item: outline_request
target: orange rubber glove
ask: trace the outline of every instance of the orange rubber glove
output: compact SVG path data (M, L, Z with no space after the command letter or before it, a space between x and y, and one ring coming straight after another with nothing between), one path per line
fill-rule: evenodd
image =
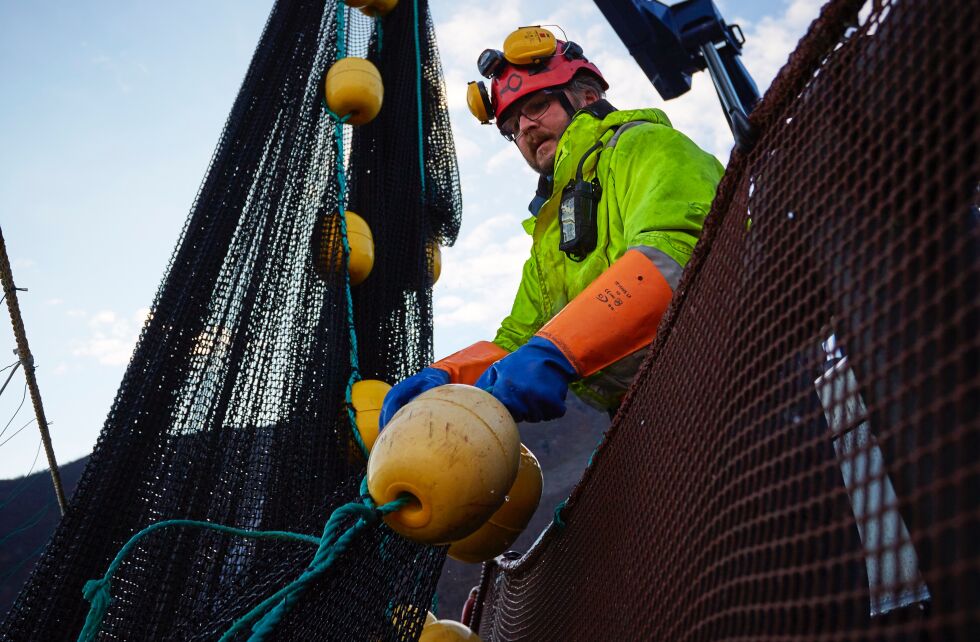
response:
M524 345L511 354L492 364L477 381L477 386L488 390L505 405L517 421L540 421L563 416L569 383L592 374L646 346L653 340L660 321L672 298L672 289L655 264L640 251L630 250L604 272L544 326Z
M580 377L589 376L651 343L655 337L658 325L672 298L672 289L655 264L639 250L632 249L626 252L538 331L537 335L551 341L573 366Z
M473 385L476 381L490 365L509 354L509 352L494 343L487 341L480 341L434 363L430 367L442 370L448 373L450 377L449 383L457 383Z

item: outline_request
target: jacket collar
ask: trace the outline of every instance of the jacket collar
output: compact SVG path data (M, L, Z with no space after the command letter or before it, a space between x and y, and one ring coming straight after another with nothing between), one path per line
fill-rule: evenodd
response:
M603 98L584 107L577 112L559 140L556 153L555 166L560 179L557 183L552 175L540 176L534 197L528 205L528 209L532 215L536 216L546 201L554 194L556 187L563 188L568 179L565 175L563 160L570 155L576 162L589 147L626 122L637 121L645 121L670 126L670 121L661 109L618 110Z
M528 209L532 215L537 216L540 209L552 194L553 178L551 175L540 175L537 187L534 197L528 205Z
M599 106L595 111L586 108L578 111L558 142L555 160L553 190L562 190L574 173L575 166L587 150L598 141L610 138L618 127L626 122L643 121L670 127L670 121L662 110L654 108L631 110L606 110L603 117L596 115L603 113L602 103L611 108L607 101L601 100L587 107ZM599 158L597 153L593 159Z
M600 99L587 105L581 109L576 113L584 112L590 114L595 118L601 120L617 110L617 109L604 99Z

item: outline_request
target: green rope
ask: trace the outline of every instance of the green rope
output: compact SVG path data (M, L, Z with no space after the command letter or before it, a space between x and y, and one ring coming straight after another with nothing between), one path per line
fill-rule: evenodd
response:
M278 624L310 583L325 572L350 546L359 532L367 526L376 524L383 515L399 510L410 502L410 498L400 498L380 506L375 505L367 489L366 477L361 481L361 500L343 505L334 510L319 537L284 531L256 531L237 528L202 521L181 519L157 522L136 533L119 551L102 578L88 581L83 588L83 596L92 604L77 642L90 642L95 640L111 601L111 580L126 556L143 537L163 528L189 526L255 539L276 539L318 545L317 551L311 563L300 577L265 600L240 619L221 637L221 641L230 640L257 619L250 641L261 642ZM357 522L341 534L340 527L345 518L358 517Z
M567 509L568 497L555 506L553 520L555 525L559 531L563 531L567 527L567 523L561 514ZM600 438L596 446L593 450L587 464L587 468L592 468L594 460L605 440L606 436L604 433Z
M375 26L377 37L377 55L381 56L380 55L382 50L383 36L383 20L381 15L377 15L375 18Z
M341 506L334 511L324 528L318 549L311 563L301 576L265 600L243 616L218 641L225 642L231 640L255 619L260 618L253 626L249 642L262 642L273 633L284 616L298 600L309 584L322 575L350 546L359 532L366 527L376 524L383 515L399 510L412 501L409 497L402 497L377 508L367 490L366 476L361 483L361 503L354 502ZM338 536L340 525L345 517L358 516L357 522Z
M556 526L559 530L563 530L566 528L567 524L562 516L562 512L566 509L567 505L567 499L561 502L555 507L553 520Z
M346 15L348 8L343 0L337 0L337 27L338 31L337 36L337 60L346 57Z
M417 68L416 86L417 92L418 138L419 165L420 175L421 191L423 202L425 201L426 188L425 187L425 167L423 146L424 142L424 129L422 105L422 69L420 45L418 0L413 0L415 53Z
M91 604L84 626L78 638L78 642L88 642L94 640L111 601L110 586L112 577L126 556L133 548L139 540L157 530L174 526L190 526L258 539L278 539L315 544L319 543L321 539L311 536L281 531L251 531L195 520L178 519L158 522L147 527L134 535L130 539L119 551L102 578L86 582L83 588L83 595Z
M346 172L344 164L344 134L343 125L349 119L350 114L340 117L328 108L324 98L323 109L334 122L334 139L336 150L336 170L338 186L338 209L340 220L340 228L344 258L344 288L347 307L346 318L349 334L351 373L345 388L345 405L347 409L349 421L355 442L366 460L370 454L364 441L356 422L356 415L352 401L352 389L354 384L360 380L357 340L354 317L354 309L350 282L349 269L351 249L349 244L346 214L347 188ZM348 9L343 0L337 0L337 61L347 56L346 36L346 16Z
M120 550L101 579L87 581L83 588L83 596L92 604L77 641L88 642L95 639L111 601L111 579L125 557L140 539L157 530L174 526L190 526L255 539L278 539L319 545L313 560L300 577L265 600L239 619L221 638L222 642L231 639L254 621L250 642L262 642L275 628L310 583L325 572L349 547L358 533L366 527L376 524L383 515L399 510L410 502L410 498L400 498L381 506L376 506L367 490L366 476L361 483L361 503L353 502L337 508L331 515L320 538L286 531L253 531L195 520L167 520L150 525L134 535ZM346 216L347 183L344 162L344 124L351 115L341 117L330 110L324 100L323 109L334 122L334 137L337 155L338 206L345 265L345 288L350 344L351 375L347 383L345 398L354 437L366 459L369 453L357 426L351 396L353 384L360 380L357 343L349 272L350 252ZM418 27L418 3L414 0L416 60L418 66L417 85L417 104L419 119L419 155L423 194L424 186L423 126L421 88L421 62ZM337 0L337 60L346 57L346 3ZM339 535L341 522L350 517L358 517L356 523ZM381 49L382 28L380 16L376 21L379 54Z
M351 250L349 242L346 215L346 196L347 184L343 166L344 158L343 122L338 119L335 126L335 140L337 151L337 169L339 193L339 205L340 227L344 258L344 287L346 302L346 319L349 331L351 373L345 388L345 401L352 432L356 442L363 455L367 460L369 452L357 425L352 400L352 390L354 383L361 380L359 369L358 346L355 325L354 310L350 280L349 269Z

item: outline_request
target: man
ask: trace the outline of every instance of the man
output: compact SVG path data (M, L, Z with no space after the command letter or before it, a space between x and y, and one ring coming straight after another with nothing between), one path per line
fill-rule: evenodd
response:
M695 245L724 167L671 126L665 114L657 109L618 111L603 99L608 85L597 67L586 59L576 43L556 40L550 32L537 26L515 30L505 41L504 51L485 50L478 61L481 73L492 81L489 93L483 83L470 83L468 98L471 112L485 123L495 118L500 134L515 143L527 163L541 176L524 228L534 239L511 313L502 322L493 342L481 341L431 365L395 386L383 401L382 426L406 403L425 390L449 383L465 383L487 389L509 409L516 421L539 421L563 416L569 385L588 403L613 412L633 379Z

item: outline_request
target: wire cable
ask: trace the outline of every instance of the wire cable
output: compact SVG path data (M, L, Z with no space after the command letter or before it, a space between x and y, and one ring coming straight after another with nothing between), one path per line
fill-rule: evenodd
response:
M20 364L19 360L18 362L12 364L13 368L2 386L0 386L0 396L3 393L15 374L17 368ZM3 369L6 370L6 368Z
M0 511L2 511L5 507L25 490L31 483L40 478L32 478L31 476L38 460L42 444L39 440L35 457L29 470L23 478L18 483L15 487L0 503Z
M4 544L10 538L31 528L41 521L44 516L50 509L51 505L50 504L46 504L23 524L2 537L0 537L0 545Z
M36 419L32 418L20 428L12 434L12 435L2 442L0 442L0 447L4 446L7 443L15 437L28 426L36 421Z
M23 394L20 403L11 418L0 433L0 438L4 435L9 428L11 424L16 418L24 404L26 399L27 393L27 383L25 382Z
M46 541L40 545L19 562L12 567L2 576L0 576L0 585L4 584L6 580L16 573L24 564L40 555L40 554L49 543Z

